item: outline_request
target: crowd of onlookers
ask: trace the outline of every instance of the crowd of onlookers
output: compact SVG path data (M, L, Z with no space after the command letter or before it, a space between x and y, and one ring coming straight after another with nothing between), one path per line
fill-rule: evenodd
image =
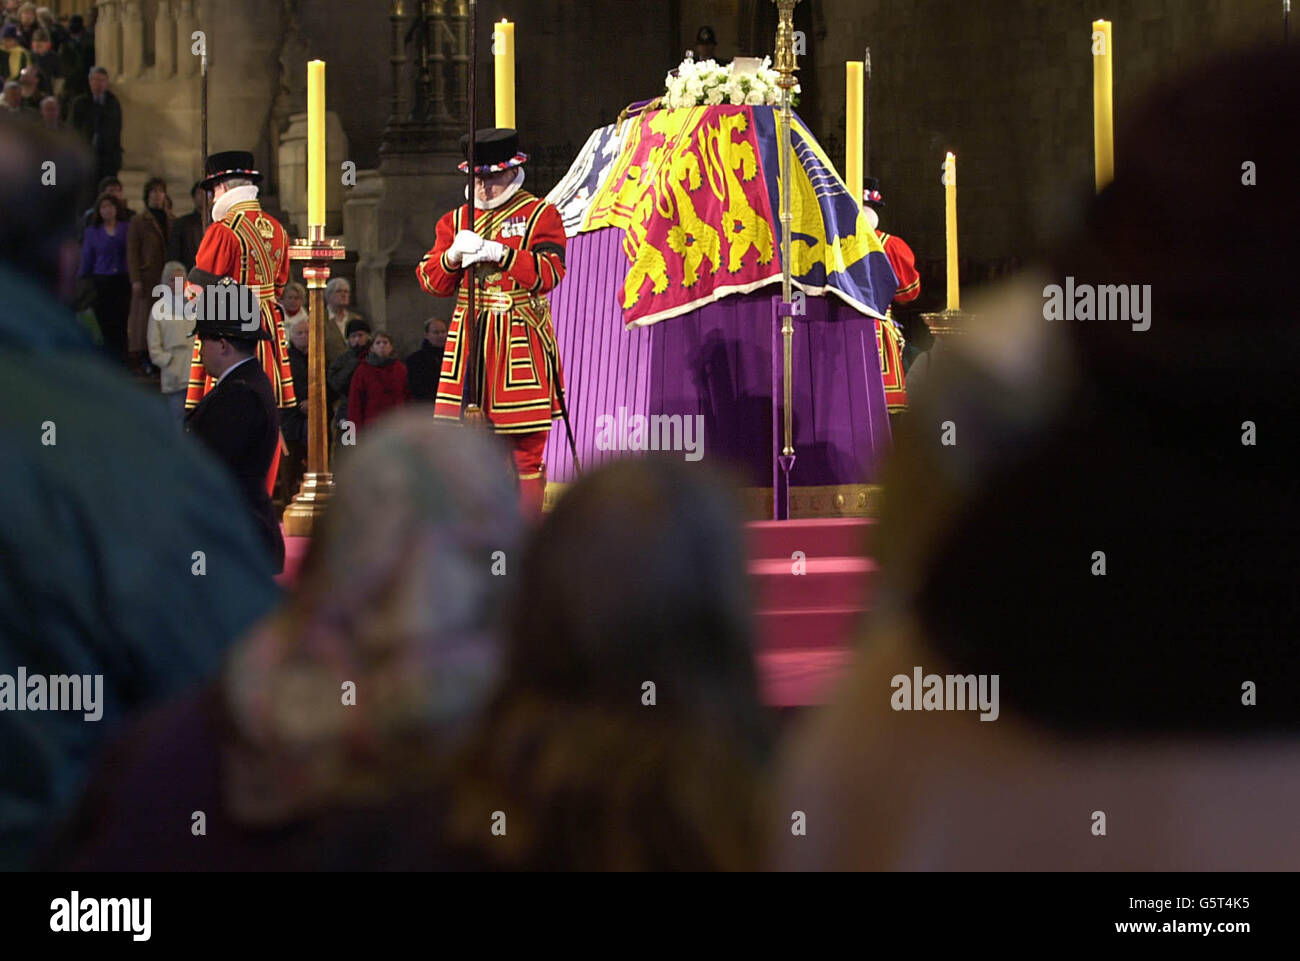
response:
M1300 793L1296 430L1300 344L1291 301L1300 195L1287 186L1300 128L1277 121L1276 104L1300 101L1300 52L1263 50L1202 68L1134 115L1120 172L1066 242L979 307L980 323L943 351L896 439L883 515L872 533L873 615L828 703L785 732L764 704L743 528L728 483L673 456L623 460L582 476L534 529L520 519L514 474L493 437L407 409L366 423L357 448L339 462L335 491L292 590L282 596L237 491L220 468L96 352L54 292L69 290L78 178L37 190L41 157L90 176L90 161L50 134L0 116L0 434L7 488L0 542L0 670L100 676L102 717L62 711L0 712L0 865L117 869L804 869L1287 870L1300 858L1294 800ZM332 286L324 326L336 399L349 417L369 418L375 399L399 392L390 343L353 314L345 284ZM1080 284L1147 283L1155 293L1149 326L1044 320L1042 285L1068 275ZM995 719L954 701L953 678L1000 677ZM303 364L302 290L284 293L297 364ZM1259 165L1259 187L1240 182L1240 157ZM95 226L118 226L114 202ZM916 702L897 696L916 677Z
M94 22L98 10L92 9L89 25L80 14L59 21L48 8L13 0L5 0L3 14L0 18L0 81L4 86L0 107L27 117L51 130L70 125L83 135L95 150L99 177L117 173L120 168L121 111L115 97L107 91L108 73L95 65Z

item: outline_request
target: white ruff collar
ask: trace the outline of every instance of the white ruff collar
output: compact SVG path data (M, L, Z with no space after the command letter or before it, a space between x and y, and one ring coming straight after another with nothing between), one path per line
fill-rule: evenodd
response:
M237 204L258 200L259 189L257 185L250 184L231 188L215 201L212 210L212 221L223 221L231 207Z
M480 201L476 196L475 205L476 210L494 210L504 205L518 192L525 178L523 167L517 167L512 181L495 200L487 202ZM468 185L465 189L465 196L468 197Z

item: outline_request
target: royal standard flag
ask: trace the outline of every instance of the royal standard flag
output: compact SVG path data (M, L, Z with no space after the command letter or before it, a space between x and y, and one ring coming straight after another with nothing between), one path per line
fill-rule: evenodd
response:
M715 106L650 112L629 123L617 161L604 170L579 230L616 227L624 231L623 248L630 267L619 296L628 326L651 324L736 293L749 292L781 281L782 269L780 248L781 160L778 111L770 106ZM815 139L796 117L791 132L792 280L808 295L835 294L866 314L882 318L897 286L893 272L876 235Z

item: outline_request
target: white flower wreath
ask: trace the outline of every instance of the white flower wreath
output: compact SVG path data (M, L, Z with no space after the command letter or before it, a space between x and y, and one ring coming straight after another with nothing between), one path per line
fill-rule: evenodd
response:
M673 73L666 75L663 105L669 109L722 104L776 106L780 104L781 90L777 84L778 74L771 67L770 57L765 57L756 73L733 75L733 65L721 66L711 59L698 62L688 56ZM801 88L796 84L791 92L797 94Z

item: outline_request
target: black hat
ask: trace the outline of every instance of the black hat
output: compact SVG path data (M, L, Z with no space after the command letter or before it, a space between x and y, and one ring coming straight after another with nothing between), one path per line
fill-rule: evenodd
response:
M886 205L880 190L879 179L872 177L864 177L862 203L877 210L883 209Z
M475 172L480 174L500 172L520 166L527 162L528 156L519 151L519 143L517 131L511 128L485 128L477 130L475 138ZM468 171L468 135L463 135L460 140L460 146L467 159L459 164L459 169L463 172Z
M223 180L235 177L246 178L255 183L260 183L262 179L261 173L255 169L255 161L252 153L245 151L223 151L210 155L205 161L205 178L200 182L205 190L210 190Z
M708 44L717 45L717 40L714 32L710 26L704 26L699 29L695 40L696 44Z
M345 327L345 339L355 332L362 331L367 333L371 333L372 329L370 324L362 318L358 317L354 317L347 321Z
M270 334L262 327L259 294L249 286L239 284L230 276L219 276L195 266L188 274L185 292L187 313L193 311L195 326L189 335L204 338L224 338L250 340L270 340ZM244 326L256 319L256 326L250 329Z

